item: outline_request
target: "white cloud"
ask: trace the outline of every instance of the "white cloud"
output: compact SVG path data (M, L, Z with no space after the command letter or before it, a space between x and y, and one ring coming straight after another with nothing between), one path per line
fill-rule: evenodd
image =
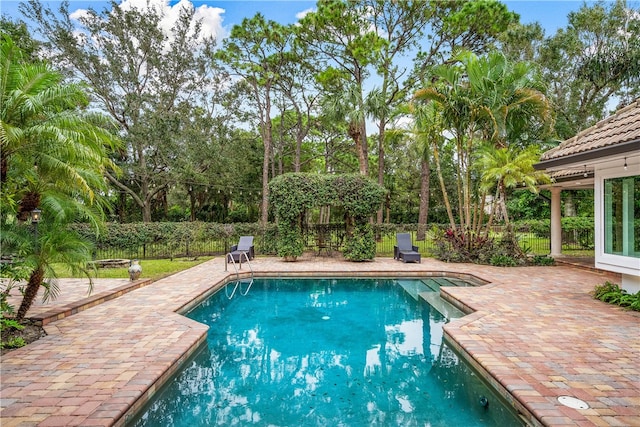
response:
M155 9L162 13L164 17L160 23L160 27L167 36L171 36L171 30L174 24L178 19L182 8L193 9L195 8L190 0L181 0L176 4L172 6L169 4L169 0L125 0L120 3L120 7L125 11L135 9L143 11L150 9ZM200 41L207 37L212 37L218 41L227 36L227 32L222 25L224 9L217 7L213 7L206 5L202 5L195 9L194 19L202 22ZM70 18L75 19L79 19L87 15L87 10L79 9L70 14Z
M208 36L212 36L219 42L228 35L222 24L223 19L222 15L224 14L225 10L221 8L206 6L208 5L201 5L196 9L195 18L202 21L202 33Z
M70 14L70 18L73 20L80 20L80 19L88 17L88 13L87 10L81 9L79 9L71 13Z
M307 14L312 13L316 11L314 8L309 8L300 12L296 13L296 19L299 20L303 19Z

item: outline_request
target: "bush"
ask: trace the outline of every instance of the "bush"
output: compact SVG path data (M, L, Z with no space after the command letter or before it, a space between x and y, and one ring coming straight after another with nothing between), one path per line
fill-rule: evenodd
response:
M281 223L278 228L278 239L277 252L278 256L290 258L296 258L302 254L304 249L304 245L301 234L298 228L289 227L291 226L286 223Z
M20 282L24 283L28 279L30 272L29 268L18 260L14 259L0 264L0 275L3 279L0 289L0 330L11 328L21 329L22 327L18 322L8 316L12 316L15 311L15 307L9 303L8 298L13 288ZM24 292L23 286L18 288L20 293Z
M518 261L514 258L510 256L506 255L493 255L490 259L490 264L494 266L498 266L511 267L516 266L518 265Z
M640 311L640 292L633 294L628 294L626 290L622 289L616 284L607 281L602 285L597 285L592 293L595 299L612 304L627 308L636 311Z
M555 262L554 258L549 256L543 255L536 255L531 259L531 263L532 265L545 266L550 266L555 264Z
M478 234L469 230L453 229L450 228L443 232L436 228L432 228L432 232L434 236L435 244L434 256L442 261L451 262L460 262L483 263L488 263L494 248L494 242L492 238Z
M7 299L14 283L11 280L7 286L0 290L0 332L13 329L20 330L24 328L18 321L12 318L6 317L8 315L12 315L14 312L14 307L10 304L9 304ZM9 339L10 340L0 342L0 348L18 348L27 344L22 338L18 337ZM1 269L5 275L8 273L10 269L5 267ZM7 277L3 275L2 277Z
M518 235L512 230L505 231L500 238L493 238L483 233L476 233L468 230L454 229L449 228L443 231L435 225L431 230L435 242L434 256L442 261L451 262L465 262L481 264L488 264L498 266L515 266L528 264L527 253L530 249L526 247L521 249L518 239Z
M348 239L345 244L344 255L345 259L352 261L364 261L373 259L375 257L376 247L373 229L369 224L359 224L354 227L353 236Z

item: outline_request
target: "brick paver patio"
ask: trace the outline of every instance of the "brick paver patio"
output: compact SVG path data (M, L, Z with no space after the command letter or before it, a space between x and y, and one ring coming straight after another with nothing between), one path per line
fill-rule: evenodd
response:
M619 282L619 276L567 266L510 268L444 263L425 258L420 264L405 264L384 257L365 263L353 263L326 257L309 257L290 264L275 258L258 258L251 264L258 275L345 275L421 276L436 272L470 274L491 283L480 288L443 288L445 298L474 312L445 326L445 332L454 345L469 356L471 362L529 418L532 425L567 426L640 426L640 313L629 312L594 300L588 295L594 286L608 280ZM154 283L136 282L130 292L123 281L97 281L91 301L87 304L86 285L62 282L62 299L45 307L39 306L29 313L50 319L46 327L48 337L2 356L0 384L0 423L3 427L20 426L99 426L122 425L174 370L206 338L206 327L176 313L222 284L232 273L224 271L224 259L220 257ZM573 409L558 403L558 396L572 396L588 403L589 409Z

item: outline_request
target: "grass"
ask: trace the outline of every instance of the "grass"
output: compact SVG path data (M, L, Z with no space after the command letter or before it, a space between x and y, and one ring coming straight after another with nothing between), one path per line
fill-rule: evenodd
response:
M168 276L195 266L213 258L214 257L198 257L197 259L189 258L176 258L172 260L168 259L152 260L141 260L140 264L143 270L141 278L149 278L155 281ZM101 268L93 270L91 274L92 278L129 278L128 267L123 268ZM54 267L59 278L80 277L72 275L70 271L62 265L58 265Z

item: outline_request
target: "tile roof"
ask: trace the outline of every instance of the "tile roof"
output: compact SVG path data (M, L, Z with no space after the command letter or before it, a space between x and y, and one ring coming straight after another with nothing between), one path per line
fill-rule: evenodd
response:
M640 99L637 99L631 104L617 111L612 115L573 137L564 141L558 146L545 152L541 157L542 162L571 156L582 153L615 145L626 142L640 141Z
M586 168L582 169L564 169L556 171L550 172L549 175L555 181L571 179L575 178L580 179L582 178L593 177L593 172L594 174L593 168Z

